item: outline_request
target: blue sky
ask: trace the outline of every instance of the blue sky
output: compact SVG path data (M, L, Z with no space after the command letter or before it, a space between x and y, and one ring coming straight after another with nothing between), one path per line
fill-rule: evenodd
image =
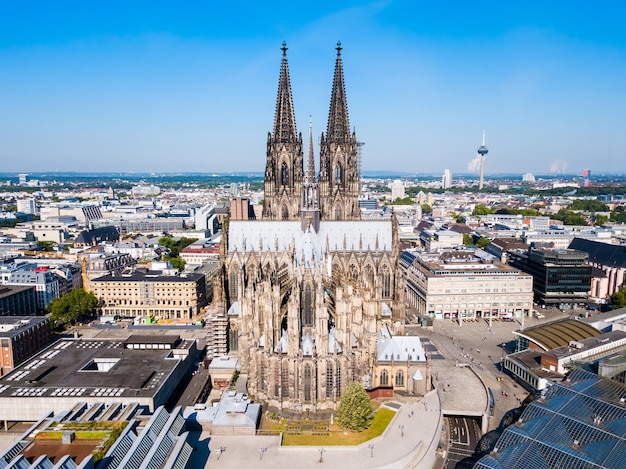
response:
M298 128L306 138L311 114L316 142L326 126L337 41L341 41L351 125L363 143L363 169L439 173L448 168L457 173L467 172L486 128L488 148L486 173L508 172L544 174L554 172L626 173L626 36L623 25L626 9L624 1L481 2L361 1L202 2L197 1L0 2L0 159L2 171L80 171L193 172L263 171L267 133L272 128L283 39L287 41L289 66Z

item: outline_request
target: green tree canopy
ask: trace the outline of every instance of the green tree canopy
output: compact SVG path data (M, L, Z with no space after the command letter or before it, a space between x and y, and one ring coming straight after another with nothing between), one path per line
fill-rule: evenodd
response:
M595 215L594 220L594 225L597 226L601 226L607 223L609 219L607 216L597 214L599 215Z
M474 209L472 213L472 215L479 215L477 216L490 214L493 212L490 208L483 204L477 204Z
M611 305L612 309L616 309L626 307L626 287L621 287L618 291L610 296Z
M179 270L183 270L185 266L185 261L180 256L181 250L198 240L195 238L180 237L179 241L170 236L164 236L159 239L159 244L170 250L171 256L164 256L163 260L168 261L172 264L173 267Z
M468 233L464 233L463 236L463 244L467 246L469 245L473 245L474 242L473 237L472 235Z
M342 394L340 403L337 412L337 422L345 428L358 432L368 428L373 418L373 406L363 386L356 382L352 382L347 386Z
M450 215L453 219L454 218L457 223L464 223L465 221L465 217L461 214L455 212L451 212Z
M567 208L570 210L576 210L590 212L608 212L609 208L602 202L596 199L586 200L588 199L577 199L572 201Z
M618 223L626 223L626 209L625 211L623 206L619 206L612 212L611 213L610 218L611 222Z
M171 257L165 256L163 260L171 263L172 267L182 271L183 270L184 270L186 264L185 260L180 257L181 256L175 257Z
M39 240L38 243L39 247L42 251L49 252L50 252L54 251L54 247L56 243L53 241L43 240Z
M180 253L179 242L170 236L164 236L159 239L159 245L160 245L170 250L172 256L177 257Z
M413 198L411 197L407 197L403 198L397 198L393 200L392 205L413 205L415 202Z
M476 243L476 246L482 249L489 245L491 242L488 238L484 237L480 237Z
M51 314L50 321L54 324L73 324L78 321L81 321L93 315L95 308L98 304L98 300L92 292L87 292L81 288L75 288L70 291L59 298L54 300L48 304L47 309Z
M17 225L18 221L15 219L3 219L1 220L0 221L0 227L4 228L7 227L13 228Z
M579 213L573 212L569 210L565 209L561 209L558 213L552 216L552 218L562 221L564 225L575 225L584 226L588 225L586 219Z
M425 203L421 204L422 213L432 213L432 208L429 204Z

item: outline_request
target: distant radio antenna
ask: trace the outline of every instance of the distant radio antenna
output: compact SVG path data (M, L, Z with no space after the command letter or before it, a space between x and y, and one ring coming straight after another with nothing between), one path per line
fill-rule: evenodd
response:
M479 186L479 190L483 190L484 180L484 166L485 156L488 152L488 149L485 144L485 130L483 130L482 144L477 151L479 155L480 159L480 173Z

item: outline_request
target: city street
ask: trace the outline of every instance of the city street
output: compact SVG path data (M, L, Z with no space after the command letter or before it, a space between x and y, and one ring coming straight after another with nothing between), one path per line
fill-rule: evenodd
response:
M449 417L445 419L448 428L449 442L446 461L443 469L454 469L459 462L473 455L477 444L480 439L481 435L476 419L465 417Z

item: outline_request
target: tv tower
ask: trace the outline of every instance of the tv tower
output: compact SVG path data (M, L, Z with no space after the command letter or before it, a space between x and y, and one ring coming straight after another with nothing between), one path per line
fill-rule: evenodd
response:
M488 152L488 148L485 145L485 129L483 131L482 145L478 148L477 152L480 158L480 173L479 186L479 190L483 190L484 180L484 166L485 156Z

